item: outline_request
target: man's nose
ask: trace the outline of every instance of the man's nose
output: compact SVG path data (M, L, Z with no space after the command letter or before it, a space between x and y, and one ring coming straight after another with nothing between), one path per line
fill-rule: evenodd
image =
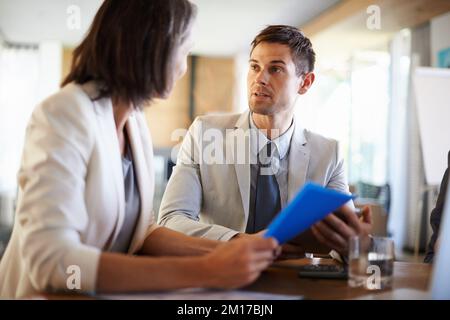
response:
M265 70L262 70L258 72L255 79L255 83L263 85L266 85L268 82L268 76Z

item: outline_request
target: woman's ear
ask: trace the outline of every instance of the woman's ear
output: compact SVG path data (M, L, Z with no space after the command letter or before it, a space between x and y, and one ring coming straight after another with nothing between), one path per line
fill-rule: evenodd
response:
M309 72L304 75L303 80L300 85L298 93L301 94L301 95L306 93L312 85L313 84L315 79L315 75L313 72Z

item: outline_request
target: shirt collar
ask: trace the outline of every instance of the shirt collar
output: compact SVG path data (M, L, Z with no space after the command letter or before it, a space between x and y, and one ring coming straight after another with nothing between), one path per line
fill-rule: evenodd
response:
M270 140L266 136L262 131L257 128L254 122L252 117L252 113L250 111L249 115L251 146L252 153L257 156ZM284 158L288 152L289 148L295 125L294 118L289 128L281 135L275 139L270 141L276 145L275 154L277 154L280 160Z

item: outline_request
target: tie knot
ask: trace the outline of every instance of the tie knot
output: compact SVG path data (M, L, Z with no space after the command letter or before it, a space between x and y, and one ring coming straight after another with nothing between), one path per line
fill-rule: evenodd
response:
M261 150L258 155L258 163L261 168L270 168L270 174L271 174L275 173L279 163L279 160L277 156L277 152L276 145L272 142L268 142Z

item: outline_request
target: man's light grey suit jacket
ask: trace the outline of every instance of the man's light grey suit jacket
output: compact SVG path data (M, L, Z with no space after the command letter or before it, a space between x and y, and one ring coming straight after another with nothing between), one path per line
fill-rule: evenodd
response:
M239 232L245 232L249 212L250 186L250 164L249 137L248 133L249 125L249 111L241 114L227 115L211 115L198 117L191 126L182 144L178 158L161 203L158 222L162 225L189 235L218 240L226 241ZM348 186L344 172L343 161L339 155L338 142L303 129L297 120L290 145L288 173L288 202L292 199L305 183L309 181L334 189L348 193ZM211 157L216 157L217 163L211 163ZM236 143L239 147L245 144L245 148L236 148ZM222 153L227 161L220 158ZM213 143L216 147L213 152Z

